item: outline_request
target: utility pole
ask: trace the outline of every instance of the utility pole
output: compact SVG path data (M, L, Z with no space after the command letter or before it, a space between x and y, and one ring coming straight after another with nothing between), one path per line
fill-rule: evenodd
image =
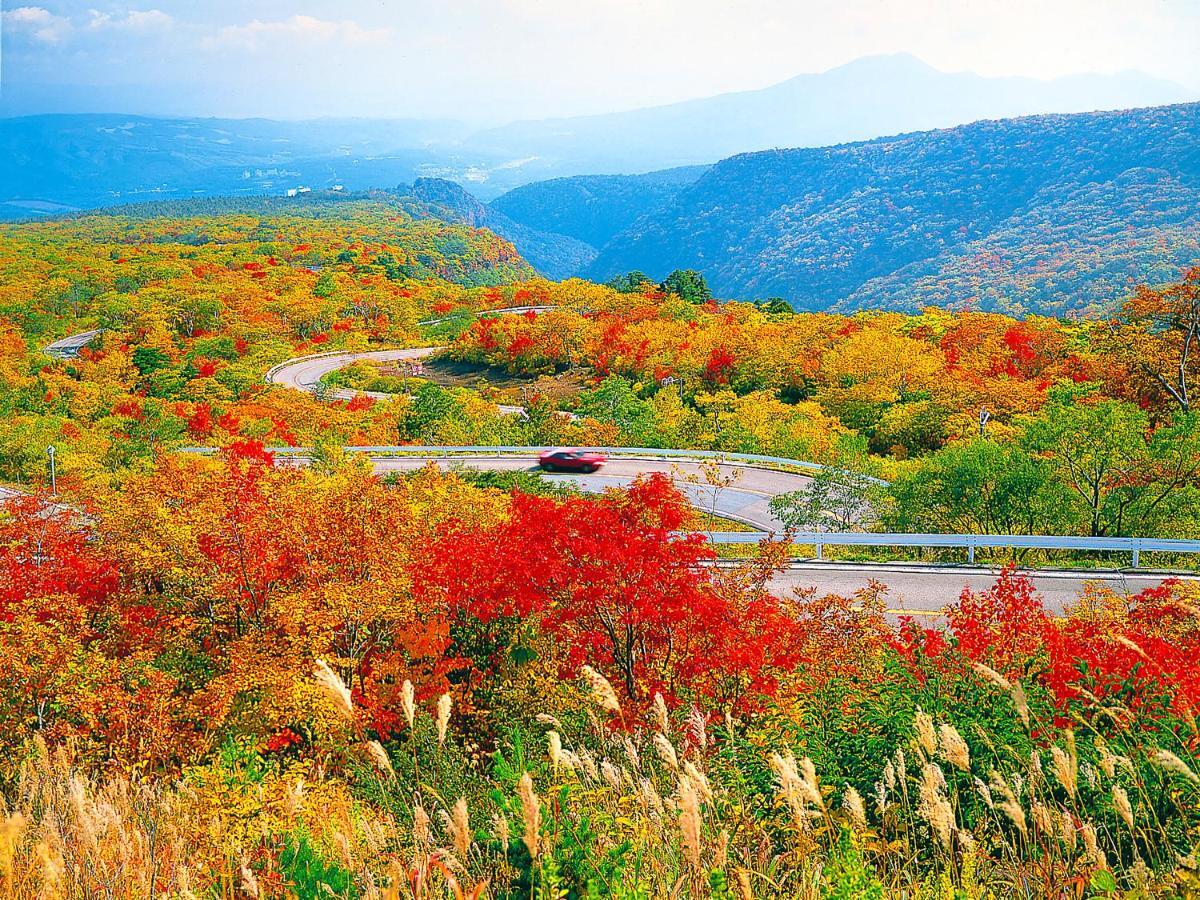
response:
M46 451L48 456L52 495L57 497L56 476L56 448L51 444Z

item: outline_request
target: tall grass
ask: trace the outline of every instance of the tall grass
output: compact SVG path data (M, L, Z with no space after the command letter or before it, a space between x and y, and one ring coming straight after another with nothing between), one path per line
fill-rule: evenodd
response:
M156 786L133 771L89 774L78 766L67 746L50 749L35 739L0 824L0 898L463 897L1001 897L1187 896L1200 889L1194 848L1200 832L1200 783L1192 747L1163 747L1163 735L1121 731L1106 739L1084 722L1056 722L1031 711L1023 687L980 664L974 674L1030 739L1024 745L976 727L963 733L946 715L916 711L906 736L863 764L866 781L828 773L796 747L770 744L757 724L693 709L670 715L658 697L646 722L633 726L603 674L589 670L570 710L542 714L537 735L515 731L486 767L465 773L447 730L450 702L442 700L431 715L413 706L409 747L388 749L351 732L345 745L322 760L275 767L234 748L173 784ZM334 672L319 667L316 677L333 702L349 704ZM1111 701L1108 715L1120 722L1119 702Z

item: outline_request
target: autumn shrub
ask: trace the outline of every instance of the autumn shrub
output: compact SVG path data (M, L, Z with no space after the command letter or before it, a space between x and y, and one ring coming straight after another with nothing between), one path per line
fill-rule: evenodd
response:
M3 750L0 891L14 897L433 896L486 890L488 896L735 897L1069 895L1193 892L1200 827L1200 744L1195 721L1200 632L1195 585L1176 581L1128 598L1093 587L1063 616L1050 616L1028 580L1014 570L947 605L944 627L890 621L886 586L874 583L850 598L807 592L776 598L767 587L781 544L741 568L716 570L703 542L676 534L693 513L665 480L651 478L600 498L474 485L431 468L383 483L352 459L329 453L308 470L283 467L258 443L243 441L214 457L165 457L152 472L132 472L85 512L27 500L0 519L0 632L7 678L0 689Z

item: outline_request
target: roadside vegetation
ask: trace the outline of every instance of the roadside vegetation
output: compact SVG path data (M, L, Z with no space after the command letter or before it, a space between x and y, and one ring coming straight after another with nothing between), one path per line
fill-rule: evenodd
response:
M578 280L480 285L526 273L510 246L483 232L383 212L384 207L350 204L344 217L261 219L233 216L202 220L102 217L6 228L0 246L0 401L8 424L0 438L0 481L36 485L46 478L46 446L56 445L61 487L84 491L173 447L248 439L275 445L415 443L650 446L760 453L824 463L891 482L887 494L859 504L866 481L794 500L814 527L841 529L1189 537L1200 531L1200 434L1194 407L1200 374L1197 340L1200 274L1115 300L1112 319L1076 322L930 309L922 313L794 314L778 303L715 305L698 272L680 272L658 285L636 272L603 287ZM396 394L398 399L327 402L261 381L268 366L304 353L437 344L449 338L448 358L527 379L519 391L447 387L362 365L335 372L329 383ZM37 351L54 337L95 327L106 330L74 360L53 360ZM479 310L528 305L557 307L542 314L471 318ZM527 406L528 418L501 415L497 401Z
M897 620L882 583L847 597L770 589L789 547L766 541L738 566L718 566L700 528L730 525L690 505L661 475L603 495L584 495L530 473L418 472L378 479L344 444L628 445L762 453L830 465L806 490L776 502L791 527L1194 537L1200 530L1200 437L1195 420L1199 273L1137 292L1107 321L1072 322L971 313L796 315L776 303L716 305L695 271L655 284L634 274L611 285L537 280L508 244L481 230L409 218L399 210L349 203L344 217L85 218L3 229L0 250L0 481L22 489L0 511L0 898L294 898L1023 897L1188 896L1200 890L1200 594L1195 582L1173 581L1131 597L1089 587L1063 615L1049 615L1027 579L1009 567L988 590L947 597L943 622ZM525 416L501 415L492 396L410 378L388 399L328 400L264 383L268 367L308 352L430 346L452 318L448 357L526 379ZM72 360L42 354L50 339L98 326L104 333ZM309 468L277 463L270 445L315 447ZM477 311L518 305L556 306L543 313L478 319ZM355 387L389 375L351 367L333 379ZM55 446L57 498L48 484L47 447ZM702 478L718 490L725 476L714 462ZM213 455L173 453L185 445L209 445Z
M9 897L157 897L710 896L714 897L1178 895L1195 891L1200 781L1195 709L1200 697L1200 597L1194 584L1173 584L1129 598L1093 589L1062 617L1049 616L1023 577L1006 572L992 589L948 599L945 629L889 622L884 585L850 597L769 594L763 558L736 569L713 569L703 540L670 536L696 515L661 477L601 498L471 484L431 469L383 484L350 460L329 459L310 471L278 467L254 444L239 444L218 458L173 455L94 502L87 520L20 501L0 524L0 646L7 672L0 690L0 887Z

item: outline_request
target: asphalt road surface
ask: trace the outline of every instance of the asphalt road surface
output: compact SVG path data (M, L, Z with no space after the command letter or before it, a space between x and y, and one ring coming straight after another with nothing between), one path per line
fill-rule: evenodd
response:
M902 564L877 564L801 562L776 575L769 584L776 595L786 595L797 589L815 588L821 594L852 595L875 580L887 585L887 609L896 614L908 614L918 617L936 617L942 608L957 599L966 586L978 591L993 585L1000 570L987 568ZM1033 570L1028 573L1050 612L1061 613L1065 607L1077 600L1087 583L1091 582L1106 586L1121 594L1131 595L1162 583L1169 575L1146 572L1043 570ZM1186 576L1188 580L1195 580L1195 576Z
M720 477L733 479L731 484L720 488L707 484L701 464L696 461L617 457L596 474L545 474L548 479L573 483L592 493L627 485L640 475L658 471L669 476L696 507L765 531L780 531L781 523L769 510L769 499L778 494L799 489L810 481L806 475L732 463L719 466ZM770 586L777 594L803 588L849 596L874 580L887 584L889 610L934 618L942 607L956 599L965 587L980 590L994 583L997 572L984 568L903 564L798 562L774 577ZM267 381L315 394L324 375L359 360L390 362L421 360L441 348L426 347L354 353L332 353L287 361L267 372ZM1161 583L1168 575L1138 572L1041 570L1029 573L1050 610L1059 611L1077 598L1088 582L1099 582L1129 595ZM494 470L536 470L536 456L479 455L443 457L378 457L373 460L376 473L411 471L432 462L446 469L462 466ZM338 388L327 395L348 400L358 392ZM501 407L502 411L520 414L520 407ZM381 400L391 399L389 394L368 394ZM523 309L497 311L501 313L520 313Z
M770 584L773 592L786 595L795 590L811 589L848 596L875 580L887 585L887 607L891 613L936 619L941 609L956 600L966 587L981 591L994 583L999 570L984 567L875 563L844 563L800 561L774 576ZM700 463L688 460L671 461L648 458L612 458L599 474L543 474L547 479L574 484L593 493L628 484L639 475L657 471L670 476L695 505L709 511L715 508L717 515L742 521L763 531L779 531L782 525L770 512L767 503L774 494L798 489L809 481L805 475L734 464L721 464L720 474L737 477L734 485L717 491L704 483ZM1101 583L1123 594L1133 594L1177 575L1143 572L1056 570L1033 570L1028 573L1050 611L1059 612L1077 599L1088 582ZM416 470L431 462L449 470L457 466L500 471L536 471L536 456L478 456L374 458L376 473Z
M80 350L92 341L101 333L98 329L68 336L46 345L42 350L44 354L61 358L72 358L78 356Z
M807 475L732 463L718 465L720 479L733 479L729 487L717 488L706 483L701 462L686 459L670 460L621 456L612 458L598 473L589 474L541 473L549 480L574 484L584 490L597 493L609 488L627 486L639 476L656 472L669 476L696 507L765 531L780 531L783 525L769 510L769 500L777 494L798 490L811 482ZM449 470L457 466L500 471L538 471L537 455L477 455L442 457L378 457L373 460L376 473L416 470L431 462Z

